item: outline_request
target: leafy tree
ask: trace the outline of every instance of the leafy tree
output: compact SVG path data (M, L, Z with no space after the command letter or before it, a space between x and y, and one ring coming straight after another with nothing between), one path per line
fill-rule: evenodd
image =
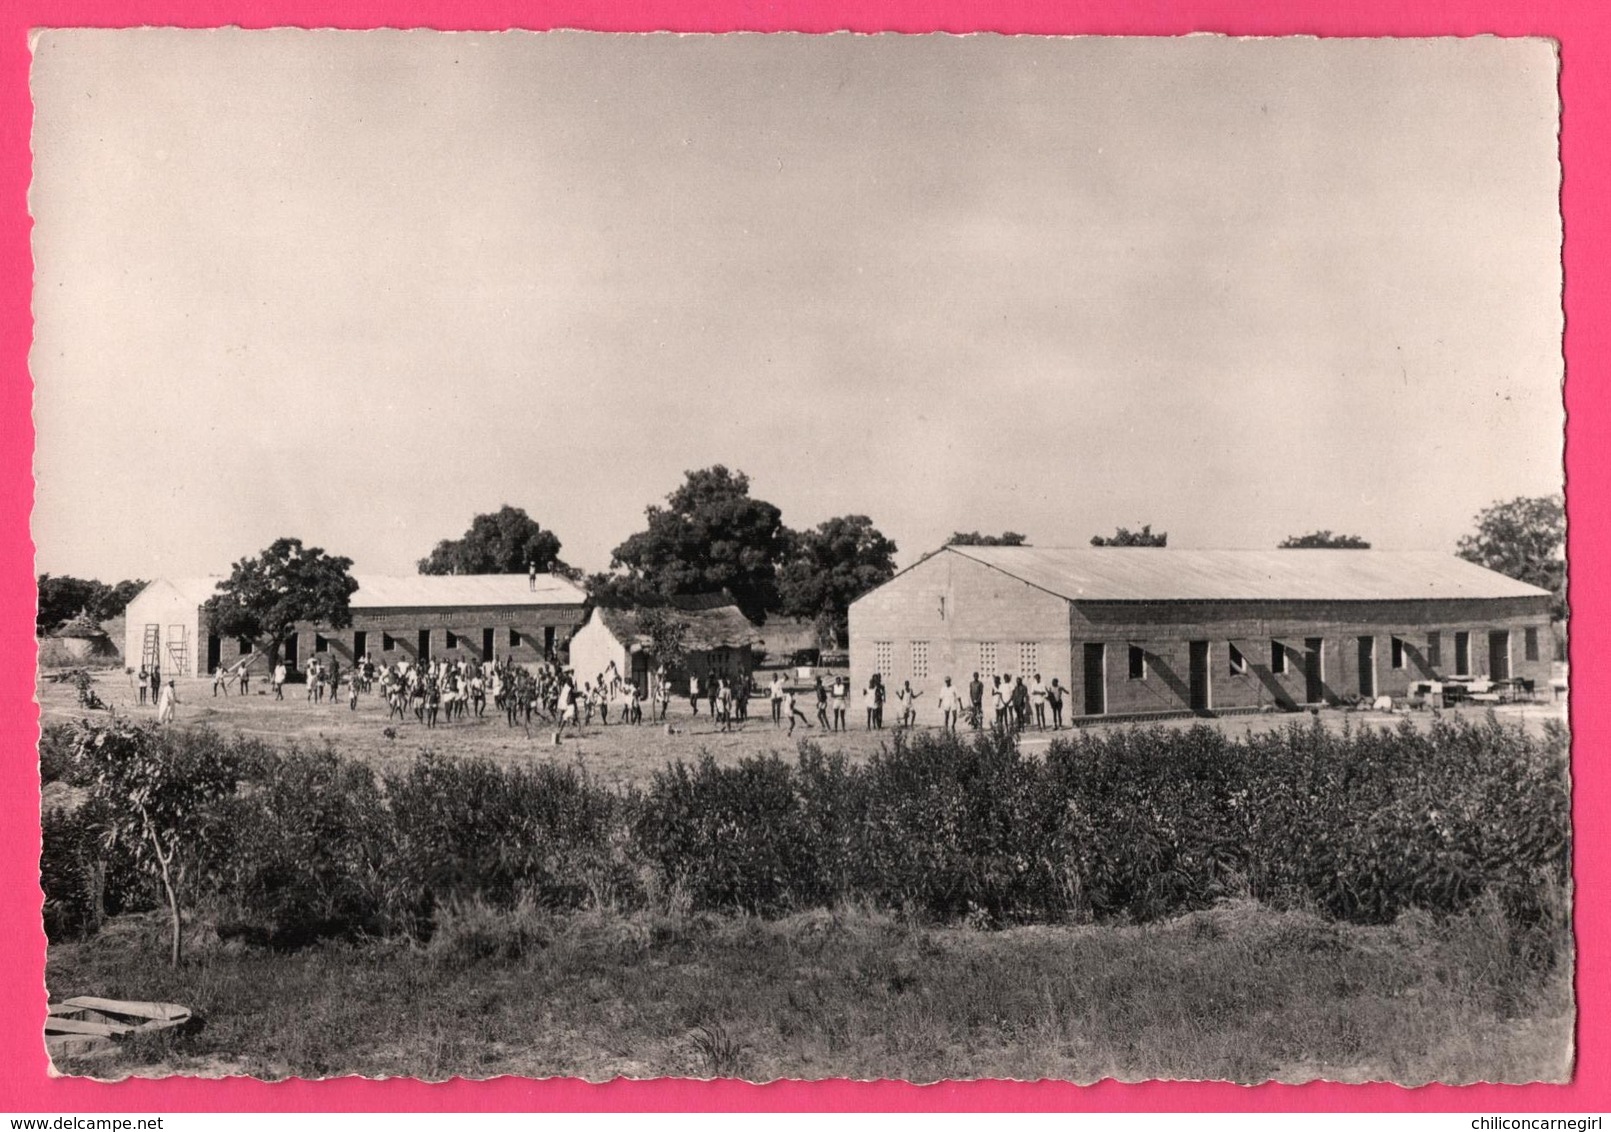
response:
M687 636L690 628L688 622L666 607L649 606L637 610L634 616L640 631L651 638L653 654L658 663L664 665L668 671L679 670L685 665L687 657Z
M851 515L827 519L815 528L796 534L792 552L778 573L777 588L783 614L816 620L831 627L833 637L840 644L848 640L848 607L856 598L889 580L895 573L896 544L878 531L866 515Z
M1487 507L1473 519L1477 530L1459 540L1456 551L1460 557L1553 593L1552 619L1563 620L1569 615L1566 595L1567 567L1565 556L1566 517L1562 495L1519 497Z
M107 589L96 610L92 611L98 620L108 620L123 613L130 601L144 589L147 583L144 579L129 579L120 581Z
M430 575L525 573L533 564L539 572L560 572L568 568L558 558L561 542L553 532L544 529L522 509L505 504L497 512L477 514L465 534L458 539L440 541L429 556L418 561L418 573Z
M37 577L38 604L36 618L36 632L42 635L54 630L83 610L97 623L122 614L129 601L147 584L141 580L125 580L109 586L95 579L82 579L66 575L54 576L45 572Z
M975 531L973 532L954 532L947 542L948 546L1027 546L1026 535L1008 530L999 535L985 535Z
M295 630L298 622L312 622L340 629L350 624L350 598L359 586L350 574L351 559L328 555L320 548L305 548L299 539L280 538L254 558L243 558L234 565L230 577L219 584L218 592L205 603L204 614L212 631L223 636L237 636L256 643L268 641L270 666L276 663L281 647Z
M1138 531L1133 532L1123 527L1118 527L1113 537L1093 536L1090 542L1093 547L1151 547L1164 548L1167 543L1167 532L1152 533L1150 525L1145 525Z
M1360 536L1348 534L1335 534L1329 530L1318 530L1301 536L1289 536L1277 546L1283 549L1370 549L1371 543Z
M646 509L647 526L612 551L611 574L593 576L589 587L595 601L607 605L650 604L674 595L727 591L746 615L758 621L776 602L774 586L778 564L784 559L792 540L776 506L750 496L748 476L719 465L686 473L685 482L667 497L668 506L652 505Z
M160 883L171 919L170 964L177 967L182 958L182 912L188 884L211 841L225 830L221 804L235 793L239 774L224 745L213 736L163 736L150 726L136 727L124 721L105 728L83 727L76 739L76 754L89 773L89 794L107 815L102 836L106 850L123 850L140 870Z

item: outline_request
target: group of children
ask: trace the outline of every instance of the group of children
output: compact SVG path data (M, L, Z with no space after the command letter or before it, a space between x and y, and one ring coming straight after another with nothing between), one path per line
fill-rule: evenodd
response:
M378 683L389 709L388 718L403 720L410 714L427 727L470 717L483 718L488 700L504 712L508 726L530 726L535 715L556 725L561 733L568 726L610 725L613 707L619 724L642 724L647 702L652 721L665 722L671 698L670 683L663 665L641 682L623 678L613 662L592 680L579 683L573 673L552 663L516 664L509 658L478 663L464 658L378 665L366 654L344 673L336 658L314 658L306 670L309 703L338 702L344 684L349 710ZM976 731L990 721L994 729L1005 732L1048 728L1061 729L1067 692L1057 678L992 676L988 687L976 671L965 689L956 687L947 675L937 697L942 729L953 733L964 720ZM815 701L815 724L801 707L799 694L776 672L765 690L774 729L818 726L825 732L845 732L852 687L843 674L826 683L820 675L806 695ZM719 731L727 732L747 721L752 680L689 676L688 699L692 715L699 716L702 699ZM888 689L882 675L873 674L862 691L867 730L883 729ZM213 696L250 692L250 667L214 669ZM896 726L917 726L917 701L924 695L906 681L893 693L899 707ZM159 668L142 665L136 677L140 702L156 702L164 689ZM288 668L281 661L270 675L274 699L283 699Z
M166 724L173 722L179 701L174 680L170 678L164 684L160 664L149 664L142 663L137 672L129 673L135 684L139 705L145 705L149 701L157 710L157 723Z

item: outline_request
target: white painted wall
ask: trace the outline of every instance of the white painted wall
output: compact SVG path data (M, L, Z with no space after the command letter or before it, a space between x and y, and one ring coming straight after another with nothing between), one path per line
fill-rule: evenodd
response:
M599 674L605 672L612 660L622 678L630 677L631 671L627 649L612 634L595 612L571 639L569 647L570 664L579 685L594 681Z
M137 670L142 662L145 631L148 624L158 625L162 673L174 676L197 676L206 659L206 636L200 632L199 608L193 594L186 593L166 580L158 579L147 585L127 606L125 618L124 664ZM174 646L183 641L185 662L182 668L173 662Z

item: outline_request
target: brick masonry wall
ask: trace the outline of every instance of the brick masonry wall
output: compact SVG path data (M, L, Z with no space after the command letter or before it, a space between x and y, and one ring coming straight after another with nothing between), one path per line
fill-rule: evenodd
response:
M995 672L1029 676L1034 671L1071 689L1071 714L1083 714L1085 644L1104 645L1106 714L1177 712L1190 709L1189 641L1207 641L1210 709L1288 707L1306 702L1305 641L1321 638L1322 697L1330 703L1363 692L1403 698L1412 680L1456 675L1491 676L1489 632L1508 631L1510 674L1548 687L1552 645L1547 598L1460 601L1374 602L1072 603L962 556L942 553L916 566L854 603L850 608L851 679L858 696L873 671L882 668L892 689L908 678L920 693L920 720L937 720L936 697L946 675L964 689L973 671L981 671L988 688L991 671L981 659L980 644L994 647ZM1362 686L1359 637L1371 638L1374 690ZM1456 633L1469 633L1469 673L1456 672ZM1143 650L1146 673L1142 680L1128 678L1130 646ZM1286 672L1275 672L1272 641L1279 641L1286 653ZM1229 664L1232 643L1240 649L1246 670L1233 674ZM1536 631L1537 660L1526 660L1525 631ZM913 643L927 653L927 676L918 675ZM1440 635L1440 663L1430 663L1429 637ZM1392 640L1401 640L1401 667L1393 667ZM1033 648L1032 667L1025 669L1024 646Z
M1460 675L1492 676L1489 633L1508 632L1509 674L1548 687L1551 643L1547 598L1471 601L1288 603L1073 603L1070 608L1072 659L1083 681L1084 642L1103 642L1106 653L1108 714L1182 710L1189 706L1189 640L1209 642L1210 707L1220 709L1303 704L1307 699L1305 656L1307 639L1321 638L1322 696L1327 703L1368 693L1403 698L1411 681ZM1142 649L1147 673L1141 680L1129 679L1129 649L1133 645ZM1468 633L1468 672L1456 671L1456 637ZM1242 653L1246 671L1233 674L1229 663L1232 644ZM1370 637L1374 666L1362 665L1359 638ZM1530 628L1536 633L1537 660L1526 660L1526 632ZM1275 641L1286 651L1286 673L1275 672ZM1429 645L1433 633L1439 637L1439 663L1432 664ZM1401 640L1401 667L1393 667L1393 638ZM1362 667L1374 674L1362 680Z
M354 662L357 634L365 634L364 648L378 664L418 659L420 630L430 630L430 656L481 661L485 629L493 630L493 651L498 660L510 655L518 662L530 663L544 659L546 631L552 629L555 649L561 653L570 636L583 623L581 604L540 607L521 606L458 610L424 609L354 610L351 626L336 631L309 623L299 624L296 645L298 670L305 670L314 657L334 661L346 669ZM232 637L219 640L220 663L231 666L241 658L238 642ZM254 669L260 673L267 665L266 651L260 650ZM203 618L202 645L207 645L207 629ZM456 641L450 648L447 643L450 632ZM324 652L318 652L320 638L324 638ZM385 648L389 635L392 648Z

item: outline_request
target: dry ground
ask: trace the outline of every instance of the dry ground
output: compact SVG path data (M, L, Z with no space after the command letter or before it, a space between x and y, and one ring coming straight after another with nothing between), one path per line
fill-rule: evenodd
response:
M406 763L423 751L484 756L502 764L542 760L581 765L605 783L641 785L673 758L696 759L707 751L720 762L735 762L745 756L775 752L791 759L799 741L824 739L818 727L797 727L793 738L772 725L766 700L751 701L752 718L729 734L718 731L705 713L691 716L686 699L672 702L669 722L677 733L668 737L662 725L594 725L568 734L556 747L552 727L535 718L529 734L523 726L512 730L489 703L486 716L427 729L410 717L404 722L388 721L386 706L376 695L361 696L355 712L345 703L309 704L303 685L287 686L285 701L276 702L261 683L247 696L213 697L209 679L179 681L178 722L258 737L274 743L331 744L343 754L383 767ZM154 719L154 707L139 704L129 676L115 671L96 674L96 693L118 713L138 719ZM85 715L70 684L41 680L38 687L42 724L72 721ZM869 732L853 717L851 731L827 737L824 746L862 761L892 737L892 730ZM1565 701L1499 707L1500 718L1541 730L1547 720L1566 721ZM1287 726L1301 715L1270 714L1225 717L1213 722L1233 736ZM1332 726L1396 726L1405 715L1363 711L1326 710L1319 717ZM1030 732L1022 743L1027 751L1045 746L1055 733ZM1407 717L1424 727L1430 722L1430 712L1414 712ZM1190 727L1196 719L1164 720L1163 727ZM1109 729L1122 723L1087 725ZM1478 715L1483 709L1458 709Z

